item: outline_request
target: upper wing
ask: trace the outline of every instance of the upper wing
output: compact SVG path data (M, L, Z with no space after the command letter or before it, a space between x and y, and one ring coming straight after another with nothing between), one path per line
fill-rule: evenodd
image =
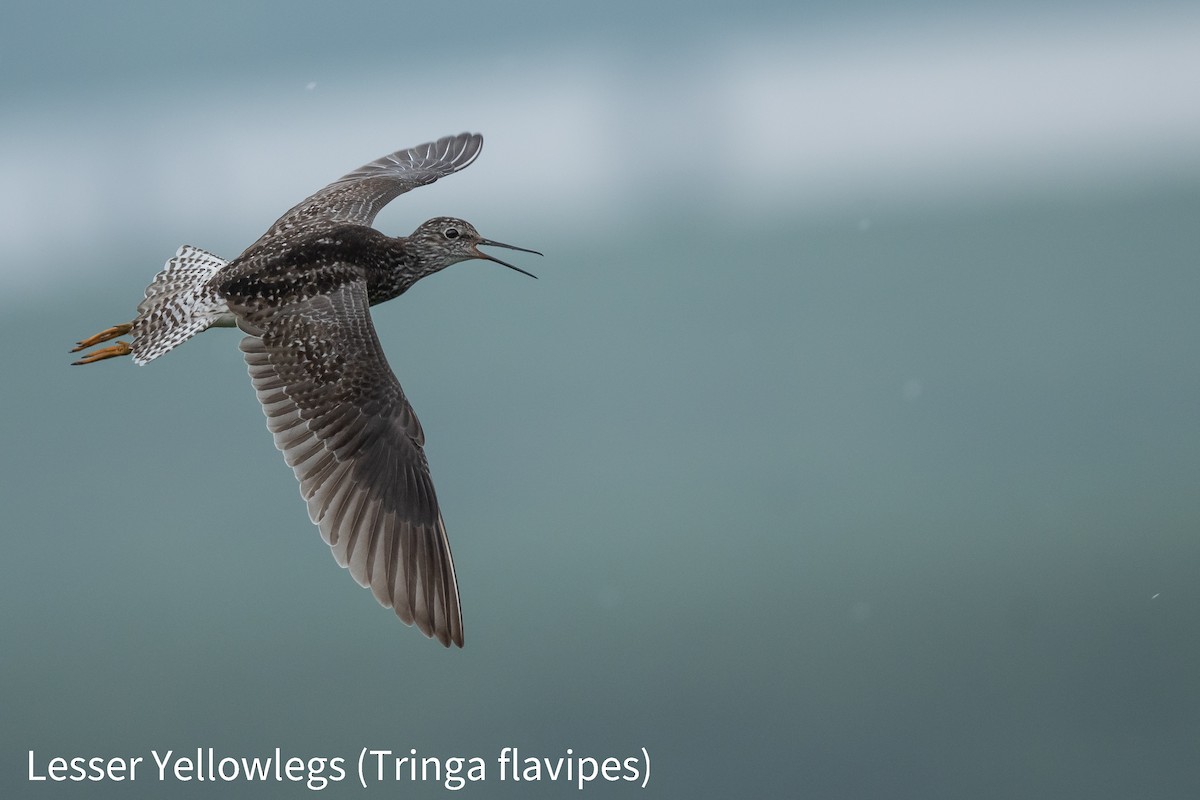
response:
M466 167L478 156L482 146L482 135L463 133L456 136L449 136L379 158L346 175L310 196L280 217L260 240L276 236L296 227L307 227L318 222L346 222L370 226L381 208L397 196L419 186L426 185Z
M424 437L414 413L388 365L370 319L366 285L360 280L347 283L331 292L261 313L232 306L249 332L241 343L250 376L277 445L299 480L309 513L340 564L404 621L445 644L464 644L457 583L451 554L423 449Z

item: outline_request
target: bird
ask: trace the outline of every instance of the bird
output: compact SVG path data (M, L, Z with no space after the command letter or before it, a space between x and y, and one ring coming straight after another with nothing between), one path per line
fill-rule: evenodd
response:
M378 212L397 196L466 168L479 156L482 135L461 133L383 156L330 183L283 214L261 237L231 262L193 246L182 246L149 285L132 321L115 325L79 341L71 352L80 352L128 334L133 338L95 350L72 363L79 366L130 354L137 365L145 365L210 327L238 327L244 334L239 346L274 442L295 474L310 517L338 563L404 622L447 647L464 643L461 605L453 559L424 449L424 431L386 359L369 308L401 295L417 281L463 260L480 259L494 262L536 279L535 275L478 249L494 246L541 256L540 252L483 238L472 224L454 217L436 217L423 222L408 236L389 236L371 226Z

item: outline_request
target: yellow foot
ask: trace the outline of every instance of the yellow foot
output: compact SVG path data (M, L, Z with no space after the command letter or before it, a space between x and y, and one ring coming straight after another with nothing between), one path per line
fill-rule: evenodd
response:
M124 342L118 342L110 346L93 352L72 363L72 365L80 365L92 363L110 358L128 355L132 352L130 345ZM104 341L107 339L102 339L99 341Z
M92 336L78 342L71 352L78 352L98 344L118 337L129 333L132 329L134 323L130 322L113 326ZM118 353L114 355L123 355L127 353Z

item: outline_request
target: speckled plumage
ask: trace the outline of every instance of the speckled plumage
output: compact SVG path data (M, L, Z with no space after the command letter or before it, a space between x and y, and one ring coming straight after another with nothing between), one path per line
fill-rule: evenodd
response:
M144 300L139 304L132 330L133 338L132 353L135 363L143 365L164 354L198 333L214 325L232 326L234 321L226 302L207 282L229 262L202 249L186 245L180 248L146 289Z
M479 245L510 246L484 239L468 222L446 216L426 221L409 237L390 237L370 227L379 210L398 195L464 168L478 155L483 139L477 134L461 134L382 157L328 185L288 211L255 243L230 263L197 248L182 247L147 290L136 320L81 342L77 350L131 331L135 339L131 348L120 343L77 364L132 352L138 364L154 359L209 326L237 324L245 333L241 346L253 385L277 445L296 474L311 517L339 563L405 622L446 644L463 644L463 628L454 565L424 451L424 433L386 359L371 321L369 307L400 295L421 278L464 259L484 258L518 269L478 250Z

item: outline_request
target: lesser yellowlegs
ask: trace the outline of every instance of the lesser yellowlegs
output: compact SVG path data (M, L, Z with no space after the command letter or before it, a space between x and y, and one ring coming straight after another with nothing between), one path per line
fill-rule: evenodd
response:
M118 342L79 359L81 365L131 353L136 364L145 364L210 326L237 326L245 333L240 346L276 444L296 474L310 514L339 564L405 622L447 645L463 645L461 609L452 557L424 451L423 430L387 362L368 308L402 294L418 280L465 259L485 259L530 274L479 250L480 245L535 252L483 238L469 222L447 216L427 220L408 237L390 237L370 227L379 210L398 195L465 168L479 155L483 137L464 133L386 155L333 182L288 211L256 242L231 263L195 247L182 247L147 289L135 319L80 341L73 353L131 333L133 343Z

